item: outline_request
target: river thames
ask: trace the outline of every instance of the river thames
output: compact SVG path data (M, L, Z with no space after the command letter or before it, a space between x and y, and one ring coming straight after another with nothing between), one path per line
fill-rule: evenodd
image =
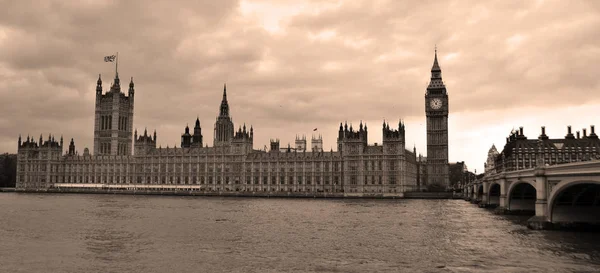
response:
M1 193L0 198L0 272L293 272L600 272L600 233L529 230L524 224L525 216L499 216L461 200L365 200L281 199L153 196Z

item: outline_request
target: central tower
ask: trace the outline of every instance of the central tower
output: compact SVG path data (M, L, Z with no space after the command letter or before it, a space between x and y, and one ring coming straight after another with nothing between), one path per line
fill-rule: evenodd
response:
M99 75L96 90L95 114L94 133L94 155L131 155L132 151L133 116L134 96L135 91L132 77L131 79L127 96L121 91L120 80L117 72L113 83L109 91L102 95L102 81Z
M447 189L449 182L448 147L448 112L449 114L448 95L445 86L442 80L441 71L437 58L437 50L436 48L433 66L431 70L431 79L426 91L425 100L426 119L427 131L427 188Z
M229 145L233 137L234 133L234 128L233 123L229 114L229 108L227 98L226 89L226 85L224 85L223 96L222 101L220 107L220 111L215 124L214 133L214 146L224 146Z

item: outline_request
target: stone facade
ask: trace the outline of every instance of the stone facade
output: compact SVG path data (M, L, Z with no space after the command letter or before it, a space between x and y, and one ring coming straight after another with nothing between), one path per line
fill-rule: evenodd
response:
M528 139L524 134L522 126L517 130L513 130L510 135L506 139L506 143L501 153L496 156L495 161L495 173L521 170L534 168L540 166L552 165L600 159L600 140L595 132L594 126L592 124L589 136L586 129L582 129L583 133L582 136L578 130L575 136L571 130L571 126L568 126L566 136L561 139L550 139L545 133L545 127L542 127L540 136L536 139Z
M426 122L427 126L427 183L426 187L433 190L442 190L449 188L449 173L448 150L448 124L449 102L447 91L441 75L441 69L438 63L436 50L434 61L431 71L431 78L425 97Z
M120 81L117 73L113 83L109 91L103 94L102 87L102 81L99 75L96 90L95 114L94 133L94 155L131 155L132 151L131 145L132 141L133 120L134 88L133 77L129 84L128 96L121 92Z
M145 129L143 135L134 134L134 154L130 156L129 145L119 146L131 137L130 125L134 117L130 114L126 120L119 118L121 113L133 112L133 80L130 84L129 98L119 91L117 77L108 95L101 95L101 83L99 79L100 101L106 100L107 96L119 98L120 102L111 104L113 111L107 111L101 101L99 113L97 104L94 149L94 155L87 152L80 156L76 151L74 141L70 142L68 152L64 155L62 139L58 142L50 135L47 141L29 139L18 145L17 191L43 191L60 188L97 188L118 190L142 187L148 190L233 193L241 192L306 193L336 193L350 197L402 197L404 192L419 190L417 181L422 175L421 159L417 159L416 150L410 151L405 148L405 125L400 121L396 129L384 122L382 128L383 135L382 144L367 145L368 127L361 122L358 129L340 123L337 142L339 150L323 151L321 137L312 138L310 151L307 151L306 137L298 138L294 149L290 147L280 149L278 140L272 140L270 151L253 149L253 127L247 129L245 124L235 132L224 87L219 114L216 121L213 147L203 146L200 120L196 120L193 136L186 125L180 148L158 147L156 131L151 137ZM103 143L116 143L118 147L101 148ZM103 136L104 129L117 133ZM104 123L115 124L116 132ZM124 121L120 125L115 119Z

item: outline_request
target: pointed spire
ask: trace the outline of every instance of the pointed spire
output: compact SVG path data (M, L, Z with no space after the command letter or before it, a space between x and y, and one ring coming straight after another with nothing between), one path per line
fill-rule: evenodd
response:
M157 137L156 130L154 130L154 131L154 139L153 139L156 144L156 142Z
M219 116L222 117L228 117L229 115L229 108L227 100L226 88L226 84L224 84L223 95L223 96L220 108L220 112Z
M431 71L432 72L441 72L441 69L438 63L437 54L437 45L435 48L435 52L434 61Z
M199 117L197 117L197 119L195 123L195 127L193 128L200 128L200 124Z

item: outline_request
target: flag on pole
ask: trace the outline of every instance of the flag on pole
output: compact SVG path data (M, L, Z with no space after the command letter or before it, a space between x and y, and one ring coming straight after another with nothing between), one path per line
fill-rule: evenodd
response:
M114 62L116 58L116 55L111 55L109 56L105 56L104 59L105 62Z

